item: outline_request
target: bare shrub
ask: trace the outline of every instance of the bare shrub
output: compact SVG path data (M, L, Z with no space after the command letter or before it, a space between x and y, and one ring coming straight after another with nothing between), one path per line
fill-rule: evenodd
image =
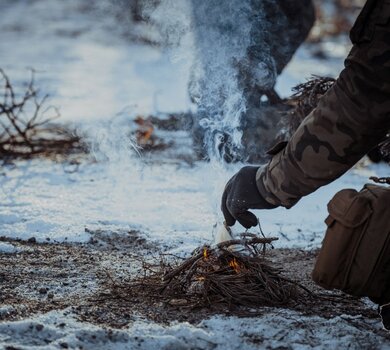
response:
M47 105L49 95L41 96L39 89L35 87L34 70L31 70L31 77L24 91L17 91L11 82L4 70L0 68L0 94L1 98L0 105L0 158L4 159L15 158L30 158L37 155L48 156L59 154L64 155L76 150L80 151L84 149L80 137L75 135L72 131L63 126L57 125L52 122L61 116L58 109L53 106Z

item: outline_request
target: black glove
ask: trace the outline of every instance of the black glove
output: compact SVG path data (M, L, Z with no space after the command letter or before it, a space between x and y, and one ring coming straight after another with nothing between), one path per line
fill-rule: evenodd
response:
M267 202L261 195L258 190L256 183L256 174L259 167L248 166L244 167L228 181L223 193L221 207L227 226L233 226L237 219L240 224L246 228L249 228L257 225L258 221L255 215L247 210L250 209L270 209L278 207Z

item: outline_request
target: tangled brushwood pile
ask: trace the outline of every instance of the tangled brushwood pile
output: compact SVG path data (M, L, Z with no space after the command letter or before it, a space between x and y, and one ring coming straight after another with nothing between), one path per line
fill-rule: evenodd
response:
M278 238L266 238L247 233L241 235L241 238L220 243L214 247L204 246L194 251L191 257L185 259L169 257L162 255L157 263L142 262L141 275L129 281L116 281L111 278L111 297L127 300L136 300L141 303L154 302L162 303L166 306L185 308L210 308L228 311L236 310L242 313L246 309L253 309L264 306L293 306L297 303L305 300L310 293L306 288L282 275L281 269L272 267L266 256L266 246L271 246L273 241Z
M0 103L0 159L29 158L39 155L47 156L68 154L77 151L84 151L85 147L81 141L80 137L76 135L70 130L63 126L52 124L53 120L61 116L55 107L46 105L48 94L40 98L40 91L35 87L34 74L33 69L31 78L24 91L16 91L9 78L4 71L0 68L0 96L2 96Z
M316 108L322 96L332 87L335 82L335 79L330 77L322 77L313 75L311 79L304 83L299 84L292 89L294 93L288 100L287 103L293 107L293 109L290 113L289 123L290 133L292 134L298 127L306 116L315 108Z

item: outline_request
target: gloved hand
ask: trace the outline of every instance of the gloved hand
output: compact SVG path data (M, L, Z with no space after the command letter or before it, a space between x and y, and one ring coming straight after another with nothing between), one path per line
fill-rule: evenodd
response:
M240 224L246 228L249 228L257 225L258 221L255 215L247 210L250 209L271 209L277 207L269 203L261 196L256 184L256 174L259 167L249 166L244 167L228 181L223 193L221 207L227 226L233 226L237 220Z

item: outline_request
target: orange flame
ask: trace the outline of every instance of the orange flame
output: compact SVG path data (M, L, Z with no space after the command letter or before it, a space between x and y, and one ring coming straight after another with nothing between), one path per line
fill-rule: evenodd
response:
M239 273L241 268L240 267L240 266L235 257L229 262L229 266L233 268L237 274L238 273Z
M150 141L154 131L154 127L150 120L142 118L143 117L139 116L135 119L135 123L139 125L139 127L137 131L136 130L137 143L141 145L146 145Z
M143 139L142 137L144 143L146 143L150 139L152 135L154 130L153 126L148 126L143 135Z
M204 248L203 251L203 256L204 260L207 260L209 256L207 248Z

